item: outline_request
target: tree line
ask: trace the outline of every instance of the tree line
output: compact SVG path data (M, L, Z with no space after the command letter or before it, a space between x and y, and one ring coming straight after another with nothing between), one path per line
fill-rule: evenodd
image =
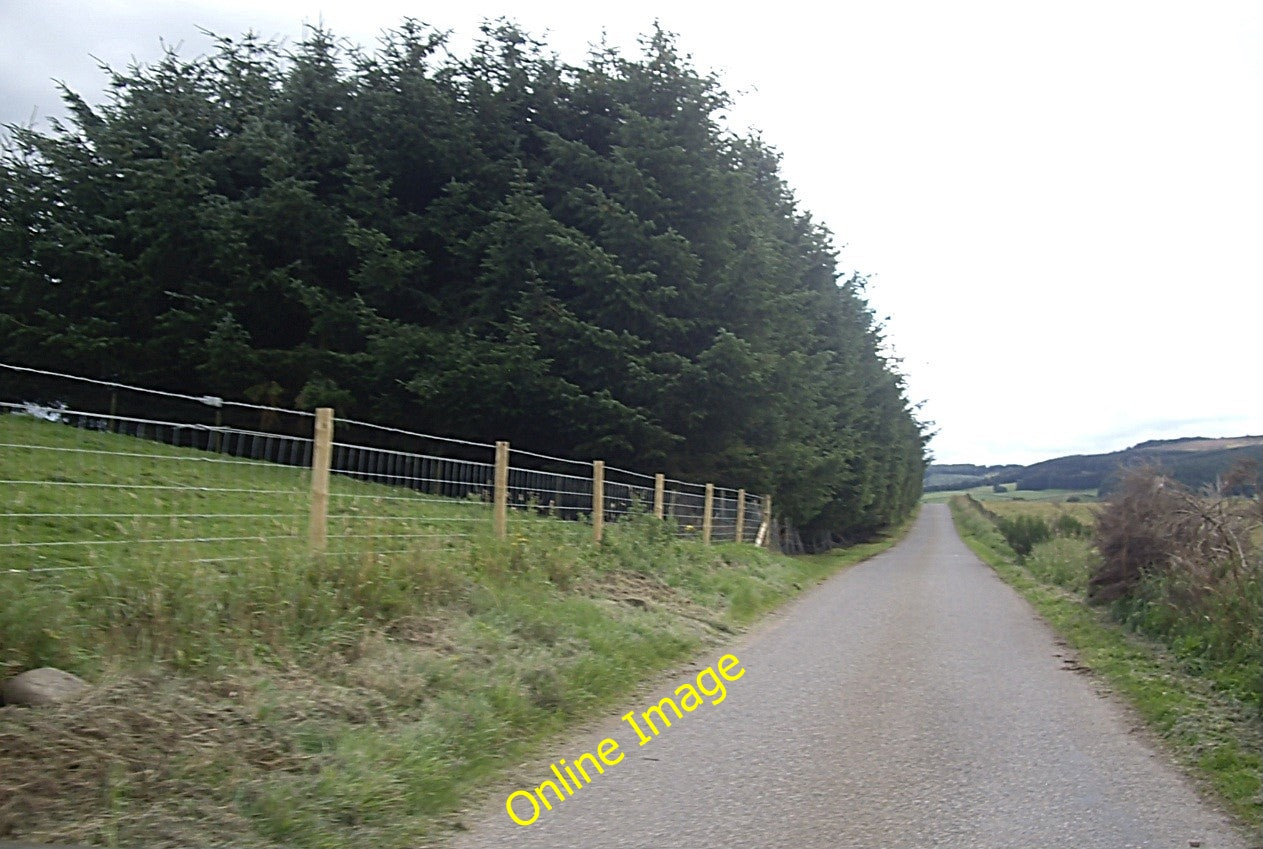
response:
M567 64L511 22L489 22L467 56L452 55L443 32L407 19L368 51L317 27L291 48L253 36L220 37L207 55L106 70L107 92L99 105L63 88L68 116L46 131L13 126L0 160L0 355L6 360L112 379L307 408L321 405L417 430L494 440L772 492L781 513L818 543L870 533L907 515L920 495L926 436L864 296L862 276L840 273L832 235L802 209L780 172L779 155L756 135L733 134L721 125L730 99L715 76L698 71L670 34L658 29L643 38L638 56L595 45L583 64Z

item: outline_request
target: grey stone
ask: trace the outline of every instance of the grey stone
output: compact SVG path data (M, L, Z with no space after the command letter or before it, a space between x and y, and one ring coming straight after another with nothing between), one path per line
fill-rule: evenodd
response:
M0 684L0 701L7 705L42 705L58 703L74 697L84 690L88 685L80 678L72 674L53 667L44 667L24 672Z

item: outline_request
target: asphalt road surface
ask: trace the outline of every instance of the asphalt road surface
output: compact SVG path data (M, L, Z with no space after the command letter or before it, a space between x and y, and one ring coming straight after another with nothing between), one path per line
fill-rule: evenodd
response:
M695 677L697 670L632 701L602 724L581 730L525 770L516 787L528 789L554 777L549 763L574 759L611 737L625 756L559 803L544 789L553 806L525 828L511 821L505 809L508 785L465 820L471 829L457 836L456 846L623 847L1190 847L1247 847L1253 843L1199 796L1159 750L1134 731L1135 721L1064 657L1069 654L1029 606L959 542L945 505L926 505L911 535L893 549L834 577L787 608L774 621L704 658L698 670L727 653L737 655L746 674L726 685L727 697L678 716L644 747L621 713L641 712ZM515 800L519 818L530 819L532 803L522 795Z

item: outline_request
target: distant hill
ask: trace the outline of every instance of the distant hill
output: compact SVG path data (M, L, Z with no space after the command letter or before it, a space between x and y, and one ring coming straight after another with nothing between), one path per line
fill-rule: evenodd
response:
M1229 438L1212 438L1192 437L1167 440L1151 440L1120 451L1102 454L1065 456L1026 466L978 466L967 464L930 464L924 477L924 490L931 491L965 489L983 485L1008 484L1027 490L1065 489L1098 489L1106 495L1117 482L1120 470L1144 464L1155 465L1180 482L1195 488L1211 483L1241 461L1253 461L1263 468L1263 436L1244 436Z
M979 486L1019 472L1024 468L1020 466L980 466L969 464L935 464L928 466L923 480L926 491L946 490Z

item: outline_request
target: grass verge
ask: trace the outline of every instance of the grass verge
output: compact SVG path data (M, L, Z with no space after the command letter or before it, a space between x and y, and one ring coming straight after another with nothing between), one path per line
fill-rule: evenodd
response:
M1129 702L1186 767L1259 837L1263 835L1263 724L1252 707L1215 688L1211 680L1189 674L1171 654L1159 646L1128 631L1074 594L1086 577L1086 567L1065 549L1070 541L1054 540L1058 550L1036 548L1029 561L1031 568L1021 564L992 523L962 498L951 501L952 516L965 543L1024 597L1077 652L1082 665L1094 671ZM1083 542L1079 559L1088 551Z

